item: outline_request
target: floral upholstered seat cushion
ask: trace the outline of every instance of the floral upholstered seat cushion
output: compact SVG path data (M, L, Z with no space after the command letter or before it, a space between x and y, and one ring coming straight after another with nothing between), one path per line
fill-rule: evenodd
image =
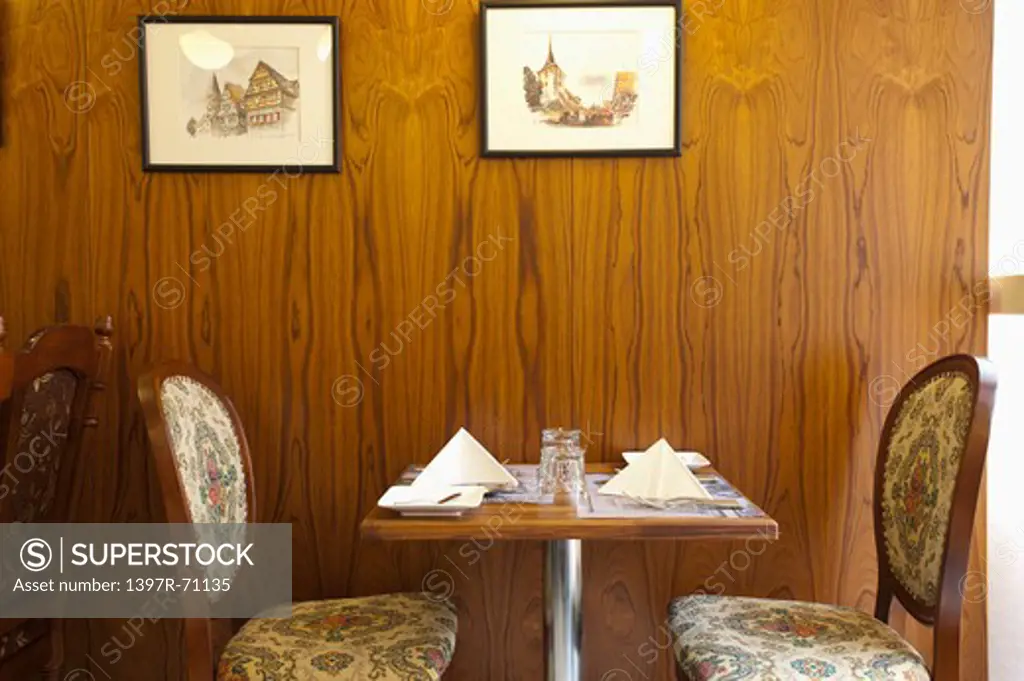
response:
M777 681L879 681L891 679L901 681L929 681L930 675L919 654L893 630L869 615L854 609L814 603L698 595L675 599L670 606L670 624L675 637L675 652L680 667L692 681L738 681L742 679Z
M218 681L309 681L321 679L333 681L424 681L440 679L454 652L457 623L455 611L446 603L435 603L422 594L395 594L362 598L295 603L290 619L255 619L248 622L228 644L218 663Z

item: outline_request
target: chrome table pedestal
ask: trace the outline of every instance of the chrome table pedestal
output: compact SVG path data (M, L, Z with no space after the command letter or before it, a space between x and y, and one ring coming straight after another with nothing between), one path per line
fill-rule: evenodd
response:
M582 541L578 539L547 540L544 570L546 658L547 670L546 681L582 681Z

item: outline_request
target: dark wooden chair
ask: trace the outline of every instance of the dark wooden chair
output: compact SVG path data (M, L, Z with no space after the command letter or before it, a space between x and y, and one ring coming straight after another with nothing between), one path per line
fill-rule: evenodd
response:
M879 563L878 591L874 616L850 608L792 601L695 595L674 600L669 609L680 678L696 681L716 681L727 678L771 678L777 681L888 679L950 681L959 679L959 647L963 597L960 587L966 575L974 517L987 449L996 384L995 370L988 361L963 354L941 359L919 372L900 392L885 421L878 450L874 498L876 544ZM887 625L893 597L918 621L933 626L934 662L930 672L916 650Z
M0 404L9 398L13 384L14 355L6 351L6 328L4 319L0 316Z
M449 664L454 650L457 620L454 610L446 603L438 603L419 593L295 603L289 619L252 619L235 632L230 619L185 619L185 648L189 681L266 679L339 681L439 679ZM168 523L253 523L256 501L249 447L237 413L230 400L212 379L186 363L166 362L151 369L140 378L138 388Z
M81 489L80 478L76 475L85 429L97 426L98 420L89 413L93 396L104 389L102 381L111 352L112 320L108 317L93 328L71 325L47 327L33 334L18 353L0 352L0 438L4 466L0 475L0 522L50 523L71 521L71 515ZM63 658L63 629L61 620L7 620L0 620L0 668L5 667L14 655L49 635L50 654L43 673L48 678L59 679Z

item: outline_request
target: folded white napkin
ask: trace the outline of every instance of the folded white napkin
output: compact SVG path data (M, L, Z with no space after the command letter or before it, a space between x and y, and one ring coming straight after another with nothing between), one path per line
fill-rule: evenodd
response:
M710 499L711 495L703 487L690 470L676 455L673 448L662 438L641 456L601 487L599 494L627 496L651 500L698 499Z
M468 432L462 427L438 453L413 482L412 487L439 487L449 485L479 485L491 488L506 488L519 486L518 480L500 463Z
M701 453L694 451L681 451L677 450L675 454L687 467L694 469L706 467L711 465L710 461ZM633 463L647 452L645 451L623 451L622 456L626 463Z

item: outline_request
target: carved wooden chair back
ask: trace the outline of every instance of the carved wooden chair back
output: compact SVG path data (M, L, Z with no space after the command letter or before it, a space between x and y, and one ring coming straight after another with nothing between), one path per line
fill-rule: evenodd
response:
M69 522L82 488L81 451L85 430L98 425L98 418L90 412L94 396L106 388L101 379L107 370L111 354L112 319L108 317L93 327L61 325L44 328L32 335L18 353L4 350L5 332L0 319L0 448L0 522ZM20 620L2 619L0 623L0 661L7 660L49 632L50 655L43 668L45 678L58 679L63 661L63 634L60 620Z
M89 413L94 395L106 388L101 378L107 369L111 352L112 320L108 317L93 328L75 325L60 325L44 328L30 336L21 350L6 357L11 376L9 396L0 407L0 443L3 447L5 466L0 484L0 518L5 522L68 522L70 510L80 490L75 473L85 430L98 424L97 417Z
M913 377L899 393L885 421L878 450L874 499L876 544L879 562L879 581L875 617L887 623L893 597L915 618L933 627L934 643L933 679L947 681L959 678L959 654L963 582L966 575L972 531L987 449L996 384L995 369L987 360L967 355L955 355L938 360Z
M14 355L6 350L6 330L4 318L0 316L0 402L6 401L10 396L13 384Z

